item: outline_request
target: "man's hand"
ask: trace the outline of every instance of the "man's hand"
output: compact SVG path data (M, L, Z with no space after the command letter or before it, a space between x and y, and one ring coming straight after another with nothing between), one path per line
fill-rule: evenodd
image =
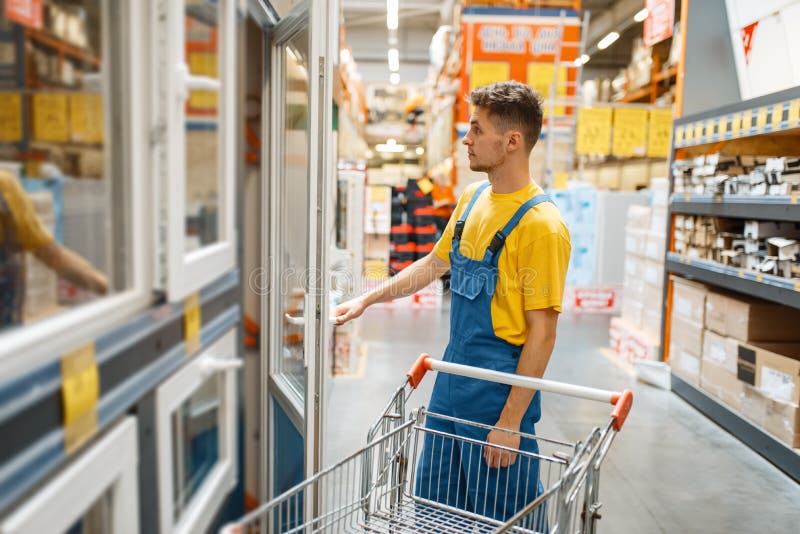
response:
M335 314L335 325L340 326L362 315L367 308L367 304L364 297L360 296L340 304L336 307Z
M484 458L489 468L508 467L514 465L516 461L517 454L487 446L484 449ZM519 450L521 437L519 435L497 429L489 432L486 439L487 443ZM518 431L520 429L513 429Z

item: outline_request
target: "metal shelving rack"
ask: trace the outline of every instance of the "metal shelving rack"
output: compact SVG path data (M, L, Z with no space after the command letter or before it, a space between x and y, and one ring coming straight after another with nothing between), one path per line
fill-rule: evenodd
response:
M800 218L799 194L788 196L721 196L674 194L670 198L664 285L664 308L661 344L665 360L668 356L671 289L669 275L674 274L795 308L800 308L800 282L728 266L706 260L692 259L672 251L673 215L681 214L797 222ZM772 155L777 156L800 155L800 86L783 91L677 120L674 124L671 165L677 155L682 158L724 150L733 154ZM672 374L672 390L704 414L800 483L800 454L710 395ZM671 177L670 189L675 185Z

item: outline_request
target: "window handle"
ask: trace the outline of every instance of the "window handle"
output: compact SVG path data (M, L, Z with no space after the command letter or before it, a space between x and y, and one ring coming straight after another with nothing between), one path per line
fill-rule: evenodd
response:
M208 375L219 372L235 371L242 367L243 364L242 359L209 355L204 358L199 364L203 372Z
M221 84L219 80L209 76L195 75L191 74L186 63L181 63L177 64L178 86L178 95L183 101L188 98L189 91L194 90L221 91Z

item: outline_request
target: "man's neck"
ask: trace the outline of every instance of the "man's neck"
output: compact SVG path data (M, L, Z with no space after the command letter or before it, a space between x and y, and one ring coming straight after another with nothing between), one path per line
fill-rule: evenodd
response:
M494 169L487 174L494 193L503 194L512 193L520 190L530 185L533 181L530 176L526 160L524 165L518 165Z

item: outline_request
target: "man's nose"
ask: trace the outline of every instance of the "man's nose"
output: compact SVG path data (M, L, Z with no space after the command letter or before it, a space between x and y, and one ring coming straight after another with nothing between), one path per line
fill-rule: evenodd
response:
M471 142L469 135L467 135L463 138L462 143L468 146Z

